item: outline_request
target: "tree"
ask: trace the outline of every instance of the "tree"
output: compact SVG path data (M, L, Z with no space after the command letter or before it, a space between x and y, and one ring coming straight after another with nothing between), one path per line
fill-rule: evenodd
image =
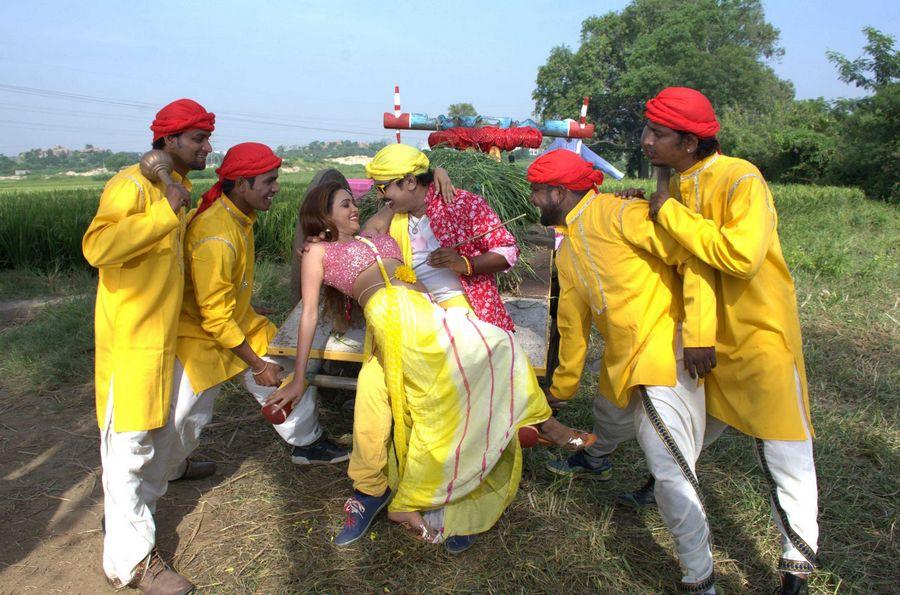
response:
M730 109L719 117L722 128L718 136L723 149L726 154L746 159L758 166L768 180L783 182L831 184L841 183L836 164L842 142L840 131L840 119L830 104L823 99L779 102L773 109L763 113L737 108Z
M870 198L876 198L900 204L900 81L900 57L894 47L894 38L867 26L863 30L869 42L864 46L865 56L851 60L836 52L828 52L827 57L837 67L840 79L872 92L870 96L855 100L842 100L835 108L843 117L843 140L839 167L844 183L860 186Z
M12 159L4 155L0 155L0 175L12 175L17 168L16 162Z
M894 38L871 27L864 27L863 31L867 38L868 42L864 47L864 51L868 56L850 60L838 52L830 51L826 53L829 60L837 67L840 80L848 84L853 84L864 89L875 91L889 84L896 83L900 75L900 56L893 48Z
M454 103L449 106L447 110L447 116L453 118L463 116L476 116L479 114L471 103Z
M621 12L590 17L583 22L580 45L576 52L562 45L552 50L546 64L539 67L534 95L537 113L546 118L570 117L577 114L584 96L590 96L589 116L596 125L599 149L621 153L627 158L629 173L646 175L647 165L640 150L639 137L644 122L643 111L646 100L668 85L696 87L707 95L720 112L735 107L763 113L776 101L787 101L793 97L793 85L776 77L766 60L782 55L783 51L778 45L779 31L766 21L760 0L686 0L676 3L665 0L635 0Z

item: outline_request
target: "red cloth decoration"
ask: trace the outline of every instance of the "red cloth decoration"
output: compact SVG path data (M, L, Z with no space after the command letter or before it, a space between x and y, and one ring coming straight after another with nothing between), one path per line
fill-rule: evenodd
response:
M430 134L428 139L430 148L442 144L446 144L457 150L464 150L470 148L477 148L483 152L488 152L493 145L504 151L511 151L519 147L539 148L543 139L542 133L534 127L523 127L501 128L494 126L486 126L477 128L454 128L438 131Z
M211 206L222 194L222 180L234 180L240 177L248 178L268 172L281 166L282 160L267 145L253 142L247 142L233 146L228 150L221 166L214 171L218 174L218 180L202 197L201 203L196 212L195 217Z
M198 103L190 99L183 98L172 102L161 109L157 114L150 127L154 142L163 137L183 132L190 129L198 129L213 132L215 122L215 114L207 111Z
M654 98L647 102L645 116L648 120L677 131L683 131L691 133L701 138L710 138L715 136L720 128L713 108L707 97L697 90L685 87L669 87L664 89Z
M567 149L560 148L543 154L535 160L527 170L527 179L531 183L565 187L573 191L584 191L602 184L604 177L602 171L593 168L592 164L573 152Z

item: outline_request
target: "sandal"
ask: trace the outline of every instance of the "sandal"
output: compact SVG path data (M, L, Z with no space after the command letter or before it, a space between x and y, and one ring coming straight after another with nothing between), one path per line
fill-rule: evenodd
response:
M440 541L441 534L430 526L423 520L421 524L414 524L414 521L402 520L396 520L390 517L392 513L389 513L389 520L400 525L404 529L406 534L412 537L418 541L434 544Z
M400 525L406 532L409 535L414 539L425 543L434 544L439 542L440 534L435 530L426 524L416 527L411 524L403 521Z
M538 444L545 446L555 446L571 452L577 452L589 447L595 443L597 439L595 435L591 433L573 429L570 438L562 445L558 444L545 435L538 431Z

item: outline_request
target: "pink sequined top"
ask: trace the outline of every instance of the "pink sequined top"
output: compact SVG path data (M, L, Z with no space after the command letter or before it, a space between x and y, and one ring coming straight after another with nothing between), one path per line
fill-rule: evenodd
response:
M324 269L323 283L335 288L345 295L352 295L352 287L359 274L365 270L375 262L375 254L369 246L359 240L348 242L326 242L322 244L325 248L323 263ZM395 240L388 234L380 234L368 239L375 245L383 259L394 259L402 261L402 255L399 247Z

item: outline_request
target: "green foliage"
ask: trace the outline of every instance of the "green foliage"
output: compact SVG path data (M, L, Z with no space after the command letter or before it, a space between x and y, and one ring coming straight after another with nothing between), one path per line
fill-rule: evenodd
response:
M675 3L664 0L635 0L620 12L591 17L583 21L580 47L575 52L565 47L554 47L545 65L539 68L534 98L537 112L546 117L569 117L578 111L583 96L591 96L589 116L596 123L601 150L620 152L628 159L628 173L645 172L646 163L639 147L639 137L643 124L644 102L664 87L674 85L693 87L703 91L718 108L737 106L760 111L776 99L789 99L793 92L791 84L778 79L765 60L782 54L778 41L778 30L765 21L761 2L757 0L691 0Z
M64 269L86 265L81 253L81 238L93 217L98 205L100 192L88 189L4 193L0 198L0 269L13 268L34 268L42 270Z
M88 267L81 254L81 239L96 210L101 191L88 189L12 192L0 194L0 268L31 268L49 270ZM538 221L537 212L529 201L530 189L520 167L504 162L497 162L479 152L461 152L450 149L438 149L429 153L432 163L448 170L453 181L459 187L481 194L504 221L522 213L527 213L527 217L512 224L509 228L518 239L522 237L528 224ZM271 210L260 214L255 229L256 251L258 258L280 262L289 262L299 203L305 193L308 182L283 182ZM520 266L500 278L503 289L515 289L528 270L523 261ZM378 206L373 193L363 201L361 209L364 218L374 212ZM209 183L197 183L194 187L195 202L208 187Z
M764 113L738 108L723 111L718 117L722 127L718 136L723 150L726 154L747 159L759 167L768 180L797 183L841 184L836 164L841 152L840 118L825 100L783 101L773 109Z
M13 175L17 167L16 162L4 155L0 155L0 175Z
M3 355L0 364L1 387L19 395L22 387L28 387L28 393L32 396L49 391L57 391L68 385L80 385L90 382L93 359L93 298L86 296L79 296L45 307L35 320L26 325L18 326L0 332L0 351Z
M880 199L900 205L900 84L894 82L881 86L873 96L853 102L843 127L843 143L839 165L843 183L860 186L870 198Z
M386 144L385 140L365 143L354 141L345 140L328 142L320 141L315 141L303 146L278 146L275 153L284 158L298 158L315 161L324 159L360 155L373 156Z
M878 198L894 203L900 203L900 81L900 56L894 46L894 38L868 26L864 31L868 40L863 52L867 55L852 61L835 52L829 52L828 57L837 66L841 80L871 91L871 96L856 100L846 100L838 103L835 110L843 115L843 148L838 166L843 182L860 186L871 198Z
M864 47L865 56L852 60L835 51L826 52L828 59L838 67L840 79L845 82L866 89L876 91L882 87L896 82L900 75L900 56L894 48L894 37L883 33L872 27L865 27L863 31L867 38L867 43Z
M471 103L453 103L447 109L447 116L453 118L463 116L477 116L478 112Z
M57 147L49 149L34 149L21 153L14 159L15 169L26 169L32 172L55 173L67 171L87 171L104 167L114 172L126 165L132 164L138 160L140 154L135 152L113 152L107 149L98 149L89 144L82 150L71 150L61 147ZM5 164L0 160L0 168Z

